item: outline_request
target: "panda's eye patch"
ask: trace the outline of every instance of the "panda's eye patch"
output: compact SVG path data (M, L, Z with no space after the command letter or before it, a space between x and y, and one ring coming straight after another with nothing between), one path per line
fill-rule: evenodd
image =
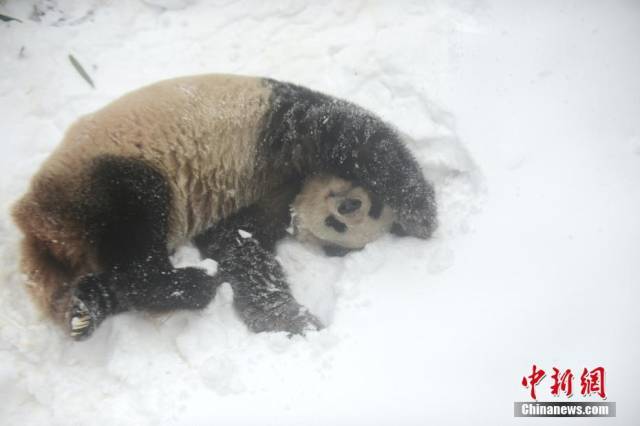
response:
M347 228L347 226L336 218L335 216L331 215L330 215L326 217L325 221L325 225L332 228L337 231L337 232L342 233L346 232Z
M343 215L355 212L360 208L362 204L361 200L352 198L348 198L341 202L338 208L338 212Z

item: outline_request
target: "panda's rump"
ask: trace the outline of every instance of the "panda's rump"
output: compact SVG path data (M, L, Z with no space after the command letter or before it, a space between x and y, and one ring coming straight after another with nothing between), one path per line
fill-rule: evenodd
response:
M155 170L165 178L170 192L169 221L167 243L170 247L180 244L221 218L254 201L278 182L265 179L265 168L256 166L256 140L269 104L269 90L260 79L234 76L209 75L168 80L131 92L96 112L79 119L67 132L62 142L33 177L28 193L15 205L13 213L16 222L24 233L23 268L35 286L47 293L39 296L44 304L50 304L54 294L80 274L90 272L99 268L94 245L88 236L87 207L96 195L92 193L91 176L101 158L120 158L138 161Z
M49 166L56 167L55 163L80 162L75 168L82 168L96 157L107 156L139 159L165 175L172 194L169 246L175 246L190 238L211 224L259 198L270 187L278 184L277 179L264 179L267 175L263 167L259 167L256 157L259 131L269 106L269 90L258 78L218 75L205 75L167 80L135 91L113 102L104 108L83 118L70 130L58 151L52 156Z

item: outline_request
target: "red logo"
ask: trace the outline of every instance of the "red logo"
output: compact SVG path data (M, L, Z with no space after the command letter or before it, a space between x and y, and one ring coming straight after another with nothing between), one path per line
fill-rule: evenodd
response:
M606 399L605 384L605 369L602 367L597 367L590 371L585 367L580 377L580 384L581 394L584 397L594 394L599 395L602 399ZM573 383L574 375L569 368L563 371L553 366L553 373L551 377L552 382L550 387L551 395L558 397L561 393L570 398L573 394ZM542 382L546 375L545 371L539 368L534 364L530 375L522 377L521 385L530 389L530 395L532 399L537 400L536 391L536 387Z
M531 375L523 377L522 382L523 387L530 387L530 394L532 399L536 400L535 388L538 384L545 376L545 370L538 370L536 365L534 363L532 370L533 370Z
M565 370L565 372L560 375L560 370L554 367L553 369L554 373L551 377L554 382L551 387L551 395L558 396L560 392L564 392L567 397L572 397L572 383L574 377L570 369Z
M599 395L602 399L606 399L605 386L605 371L603 367L598 367L590 371L588 371L585 367L581 376L581 394L586 396L595 393Z

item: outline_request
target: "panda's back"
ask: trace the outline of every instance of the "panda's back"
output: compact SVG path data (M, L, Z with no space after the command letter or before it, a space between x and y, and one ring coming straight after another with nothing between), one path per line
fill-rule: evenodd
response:
M62 143L47 161L34 180L66 182L69 191L81 191L83 179L88 175L94 159L104 156L114 156L138 159L154 167L166 176L172 195L170 245L177 244L191 237L212 223L254 200L279 182L270 182L264 179L265 172L256 161L257 140L269 109L270 87L260 78L223 75L203 75L167 80L136 90L114 101L105 107L78 120L68 131Z

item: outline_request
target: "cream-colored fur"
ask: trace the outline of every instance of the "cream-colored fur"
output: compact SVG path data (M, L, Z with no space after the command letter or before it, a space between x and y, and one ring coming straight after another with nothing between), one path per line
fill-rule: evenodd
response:
M98 268L95 254L86 240L85 230L79 223L73 212L87 187L87 176L94 158L104 155L122 156L144 160L165 174L171 188L172 200L168 246L173 247L184 242L219 219L254 201L281 183L267 175L269 171L256 165L256 140L268 110L270 90L259 78L222 75L203 75L163 81L129 93L96 112L81 118L69 129L62 142L33 178L28 192L14 207L13 216L25 235L22 256L22 266L37 301L59 319L63 311L56 299L72 279Z
M297 196L292 204L294 235L301 241L319 245L331 244L352 249L359 249L378 238L390 230L394 219L393 212L388 206L384 206L380 217L375 219L368 215L371 205L371 200L368 193L361 187L354 186L351 182L332 176L322 175L307 179L301 192ZM339 203L348 198L361 200L361 207L355 212L343 215L338 210ZM340 233L325 224L325 219L331 214L347 226L346 232Z

